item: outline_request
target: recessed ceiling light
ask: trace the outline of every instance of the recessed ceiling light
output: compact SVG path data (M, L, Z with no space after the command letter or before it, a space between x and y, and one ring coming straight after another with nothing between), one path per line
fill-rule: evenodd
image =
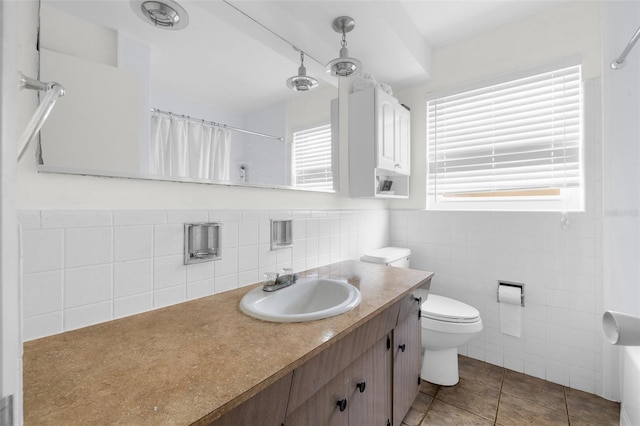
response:
M131 0L130 3L132 9L139 17L149 24L160 28L176 30L185 28L189 22L187 11L174 1L170 0L152 1L154 0Z

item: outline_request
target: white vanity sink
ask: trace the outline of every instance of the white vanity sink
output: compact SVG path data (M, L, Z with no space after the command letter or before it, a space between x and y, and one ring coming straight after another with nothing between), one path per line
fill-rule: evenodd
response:
M241 299L240 308L245 314L265 321L282 322L302 322L332 317L346 312L357 306L361 299L360 291L355 287L344 281L321 278L312 278L308 279L301 279L296 283L288 287L271 292L266 292L260 287L251 290Z

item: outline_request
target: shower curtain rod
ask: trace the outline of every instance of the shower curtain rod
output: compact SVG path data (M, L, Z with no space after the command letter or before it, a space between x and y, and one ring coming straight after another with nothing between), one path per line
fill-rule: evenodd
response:
M26 76L22 73L18 71L19 85L20 89L27 89L46 92L40 103L19 139L17 147L18 150L17 161L20 161L27 148L48 117L57 100L65 94L65 90L63 86L55 82L43 82Z
M168 111L164 111L156 108L152 108L151 112L165 115L181 117L191 121L197 122L223 128L229 130L258 136L281 141L284 141L284 138L244 129L238 128L224 124L206 120L194 118L186 115L178 114L173 113Z
M640 37L640 29L639 27L625 48L622 52L617 58L612 61L610 65L612 69L619 69L623 67L626 63L625 61L627 56L637 42Z

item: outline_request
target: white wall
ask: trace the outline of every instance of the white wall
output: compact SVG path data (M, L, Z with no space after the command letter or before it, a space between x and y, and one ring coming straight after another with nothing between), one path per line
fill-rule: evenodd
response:
M521 19L460 41L434 49L432 80L426 84L396 90L399 100L412 108L412 154L411 199L392 202L391 218L390 232L392 244L412 248L412 267L435 271L431 292L457 298L480 309L484 325L483 333L459 350L469 356L570 387L603 395L602 335L600 326L602 287L602 242L601 219L602 203L600 58L600 6L594 2L573 2L554 9ZM515 72L577 56L582 60L585 83L585 135L584 158L586 182L586 212L563 216L559 213L511 212L445 212L421 211L426 205L426 93L433 91L453 88L477 81ZM498 279L525 283L525 304L521 339L500 333L499 305L495 299Z
M600 35L599 6L596 2L578 1L509 23L451 44L435 48L432 53L432 78L425 84L402 88L394 88L394 94L400 101L411 108L412 171L409 200L393 200L391 208L411 208L424 209L426 205L426 101L427 93L464 86L474 82L509 74L573 57L581 58L583 67L583 78L592 79L600 75Z
M257 182L272 185L290 185L288 172L291 163L290 156L290 151L287 140L287 129L288 103L285 99L250 112L244 115L242 128L284 138L281 141L248 134L244 138L241 162L250 164L247 176L247 182ZM232 173L238 171L232 169Z
M20 293L21 291L19 269L19 240L15 204L15 174L17 150L15 144L19 134L18 130L15 104L17 96L16 74L22 63L17 63L16 48L16 40L18 5L14 2L1 2L0 7L0 184L1 189L0 212L0 385L0 397L4 398L13 395L13 413L17 424L21 424L22 414L22 359Z
M604 279L603 302L604 308L640 315L640 272L638 262L640 255L640 168L640 55L637 47L628 55L625 67L616 71L609 69L609 62L621 53L638 27L640 20L640 4L636 2L621 2L608 2L603 5L603 24L606 29L603 46L603 69L605 124L604 214L603 218L604 234ZM620 367L621 383L615 382L606 383L609 394L619 396L622 402L621 413L621 424L631 425L640 424L640 347L617 348L604 342L604 360L612 365Z

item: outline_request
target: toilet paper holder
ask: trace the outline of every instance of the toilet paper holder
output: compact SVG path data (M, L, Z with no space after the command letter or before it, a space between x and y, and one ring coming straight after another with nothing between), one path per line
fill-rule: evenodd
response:
M524 283L520 283L507 281L500 281L499 279L498 283L498 287L496 293L497 302L500 303L500 286L502 286L515 287L520 289L520 296L521 304L520 302L521 307L525 307L524 298Z

